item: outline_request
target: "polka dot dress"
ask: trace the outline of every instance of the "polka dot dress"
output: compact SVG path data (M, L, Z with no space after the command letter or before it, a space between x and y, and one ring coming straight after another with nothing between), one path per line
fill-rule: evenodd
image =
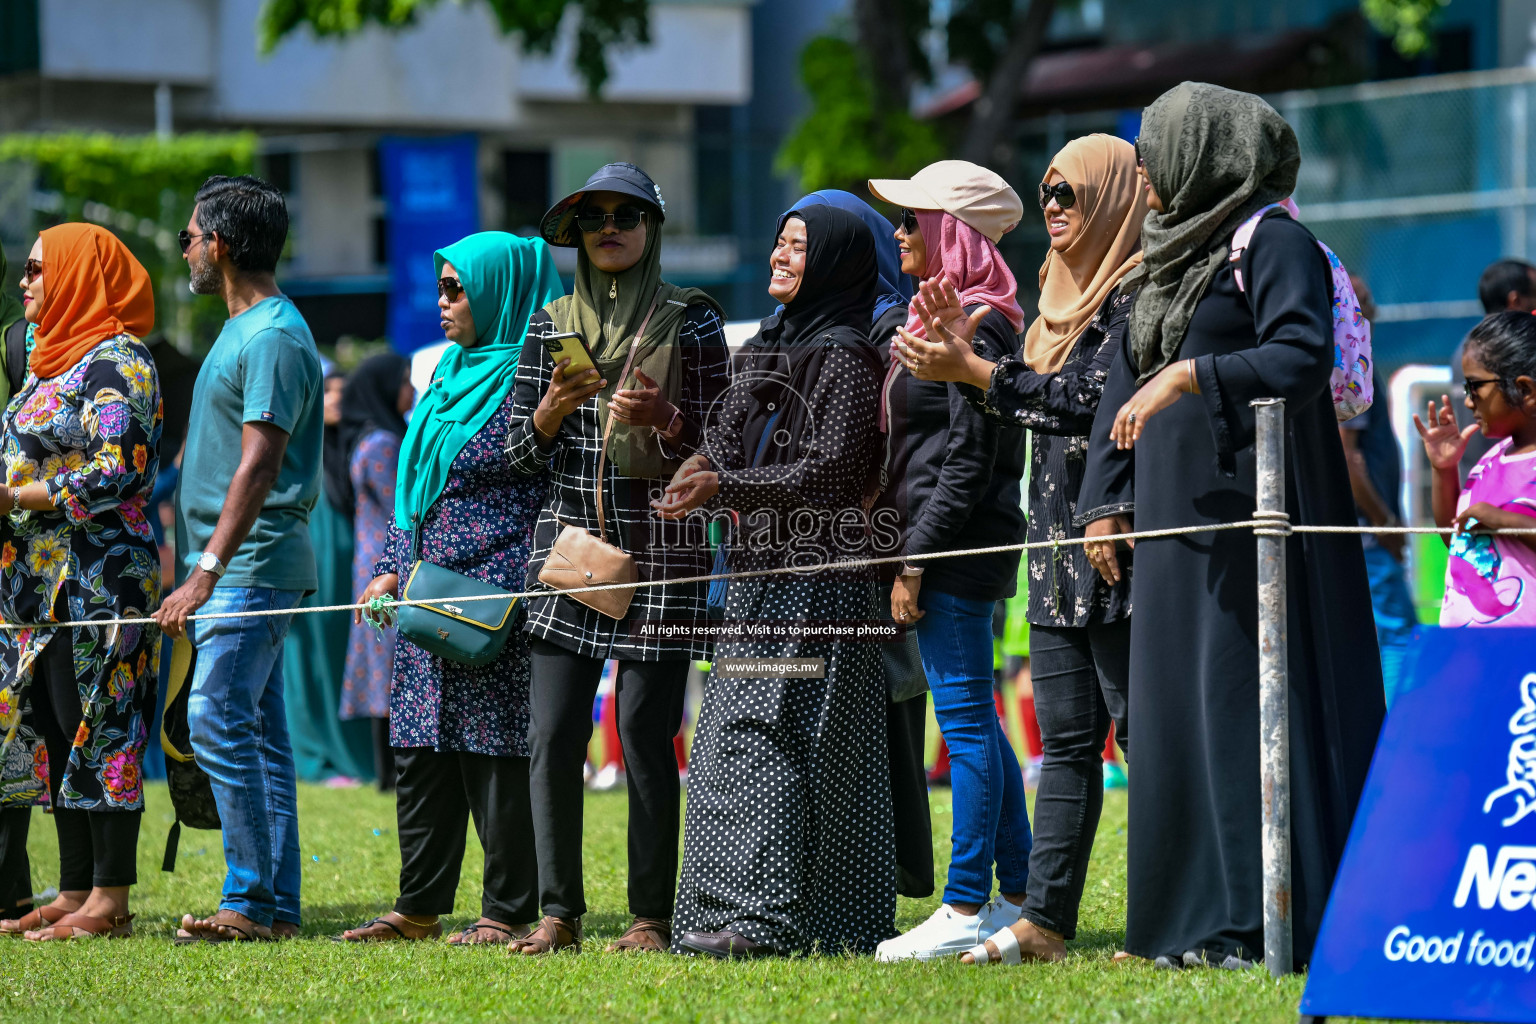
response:
M886 696L878 646L872 642L778 642L720 644L715 657L825 658L826 678L734 678L712 674L707 685L690 768L682 872L674 919L674 935L730 929L784 952L868 952L894 933L895 851L885 732ZM873 584L773 577L733 582L727 600L727 618L763 622L791 619L837 619L875 614Z
M707 684L690 764L682 869L673 923L674 943L686 933L732 930L784 953L871 952L879 942L895 934L896 860L885 719L887 702L878 642L795 637L779 628L772 635L716 644L715 665L728 658L815 658L824 660L824 678L729 677L712 672ZM809 509L825 524L838 509L859 508L876 455L875 419L879 380L868 365L848 351L829 352L807 401L816 419L817 454L787 472L784 466L745 467L740 440L741 406L728 395L722 416L712 425L710 449L721 469L721 504L739 511L748 535L749 510L771 509L782 516ZM870 621L880 619L874 575L868 569L736 579L728 589L725 620L766 625L791 622ZM731 568L738 571L784 564L787 551L749 542L732 551ZM860 555L826 528L805 540L832 554Z

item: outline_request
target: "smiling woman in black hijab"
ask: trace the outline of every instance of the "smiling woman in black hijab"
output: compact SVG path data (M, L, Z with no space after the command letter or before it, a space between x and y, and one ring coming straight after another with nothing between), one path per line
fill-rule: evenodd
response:
M878 449L876 423L882 366L868 337L875 298L875 244L867 226L853 213L813 205L784 216L771 259L771 295L785 305L750 344L697 454L682 466L657 507L662 517L679 518L705 505L735 513L740 523L729 564L731 572L793 566L801 573L732 579L726 597L725 624L767 630L719 642L695 738L674 929L674 952L719 956L758 956L804 952L869 951L894 932L896 867L885 733L886 696L877 643L803 628L878 622L876 579L870 568L839 568L836 560L869 553L863 501ZM824 671L820 678L724 675L719 668L734 659L814 659Z

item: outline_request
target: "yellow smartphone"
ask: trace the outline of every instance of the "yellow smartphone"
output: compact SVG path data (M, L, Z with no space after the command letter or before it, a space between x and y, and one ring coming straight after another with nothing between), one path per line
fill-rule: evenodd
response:
M565 371L567 379L574 377L588 369L596 369L595 360L580 334L575 332L555 334L542 340L554 363L558 364L562 359L569 358L570 362Z

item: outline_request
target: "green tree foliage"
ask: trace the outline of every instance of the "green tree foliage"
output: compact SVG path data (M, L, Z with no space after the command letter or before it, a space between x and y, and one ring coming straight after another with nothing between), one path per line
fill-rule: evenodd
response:
M1433 27L1441 11L1449 4L1450 0L1361 0L1361 9L1374 28L1393 39L1394 48L1407 58L1416 56L1431 48Z
M0 161L22 161L35 168L43 188L59 192L65 198L65 219L79 219L87 202L100 204L136 217L160 221L169 190L171 202L180 201L182 217L190 211L190 201L197 188L212 174L249 174L254 167L257 139L252 133L188 134L162 139L152 135L134 136L78 133L36 134L17 133L0 136Z
M517 34L525 51L546 54L551 51L568 8L574 8L577 16L574 64L593 96L598 95L609 77L607 54L611 48L649 43L649 0L478 0L488 6L503 34ZM438 4L441 0L266 0L260 13L259 36L262 52L270 52L283 38L306 26L317 36L335 38L351 36L370 24L397 30L414 24L420 12Z
M46 218L45 224L84 220L102 224L118 235L149 271L157 286L157 328L168 332L184 348L206 347L226 314L222 304L210 297L191 298L186 289L187 276L174 236L191 214L195 192L209 176L250 173L255 165L257 138L253 133L189 134L169 137L73 133L41 134L0 134L0 174L31 173L43 192L56 194L63 204ZM11 267L19 266L19 258L11 253Z
M943 155L944 148L932 122L917 120L904 110L877 110L875 89L858 50L847 40L827 35L810 40L800 58L802 80L811 96L812 110L785 142L777 159L781 172L797 172L805 192L832 186L860 190L867 178L909 174Z

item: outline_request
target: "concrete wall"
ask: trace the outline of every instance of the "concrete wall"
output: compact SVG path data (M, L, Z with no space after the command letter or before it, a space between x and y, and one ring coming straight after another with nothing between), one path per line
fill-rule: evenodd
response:
M750 0L737 4L655 3L650 10L651 46L616 52L610 56L611 75L603 95L615 101L678 102L735 105L750 99L752 66ZM574 45L574 18L568 17L563 36L549 57L526 57L518 84L525 98L547 100L585 100L587 88L570 64Z
M214 74L213 26L217 15L218 0L41 0L39 6L40 72L54 78L198 84L208 82Z

